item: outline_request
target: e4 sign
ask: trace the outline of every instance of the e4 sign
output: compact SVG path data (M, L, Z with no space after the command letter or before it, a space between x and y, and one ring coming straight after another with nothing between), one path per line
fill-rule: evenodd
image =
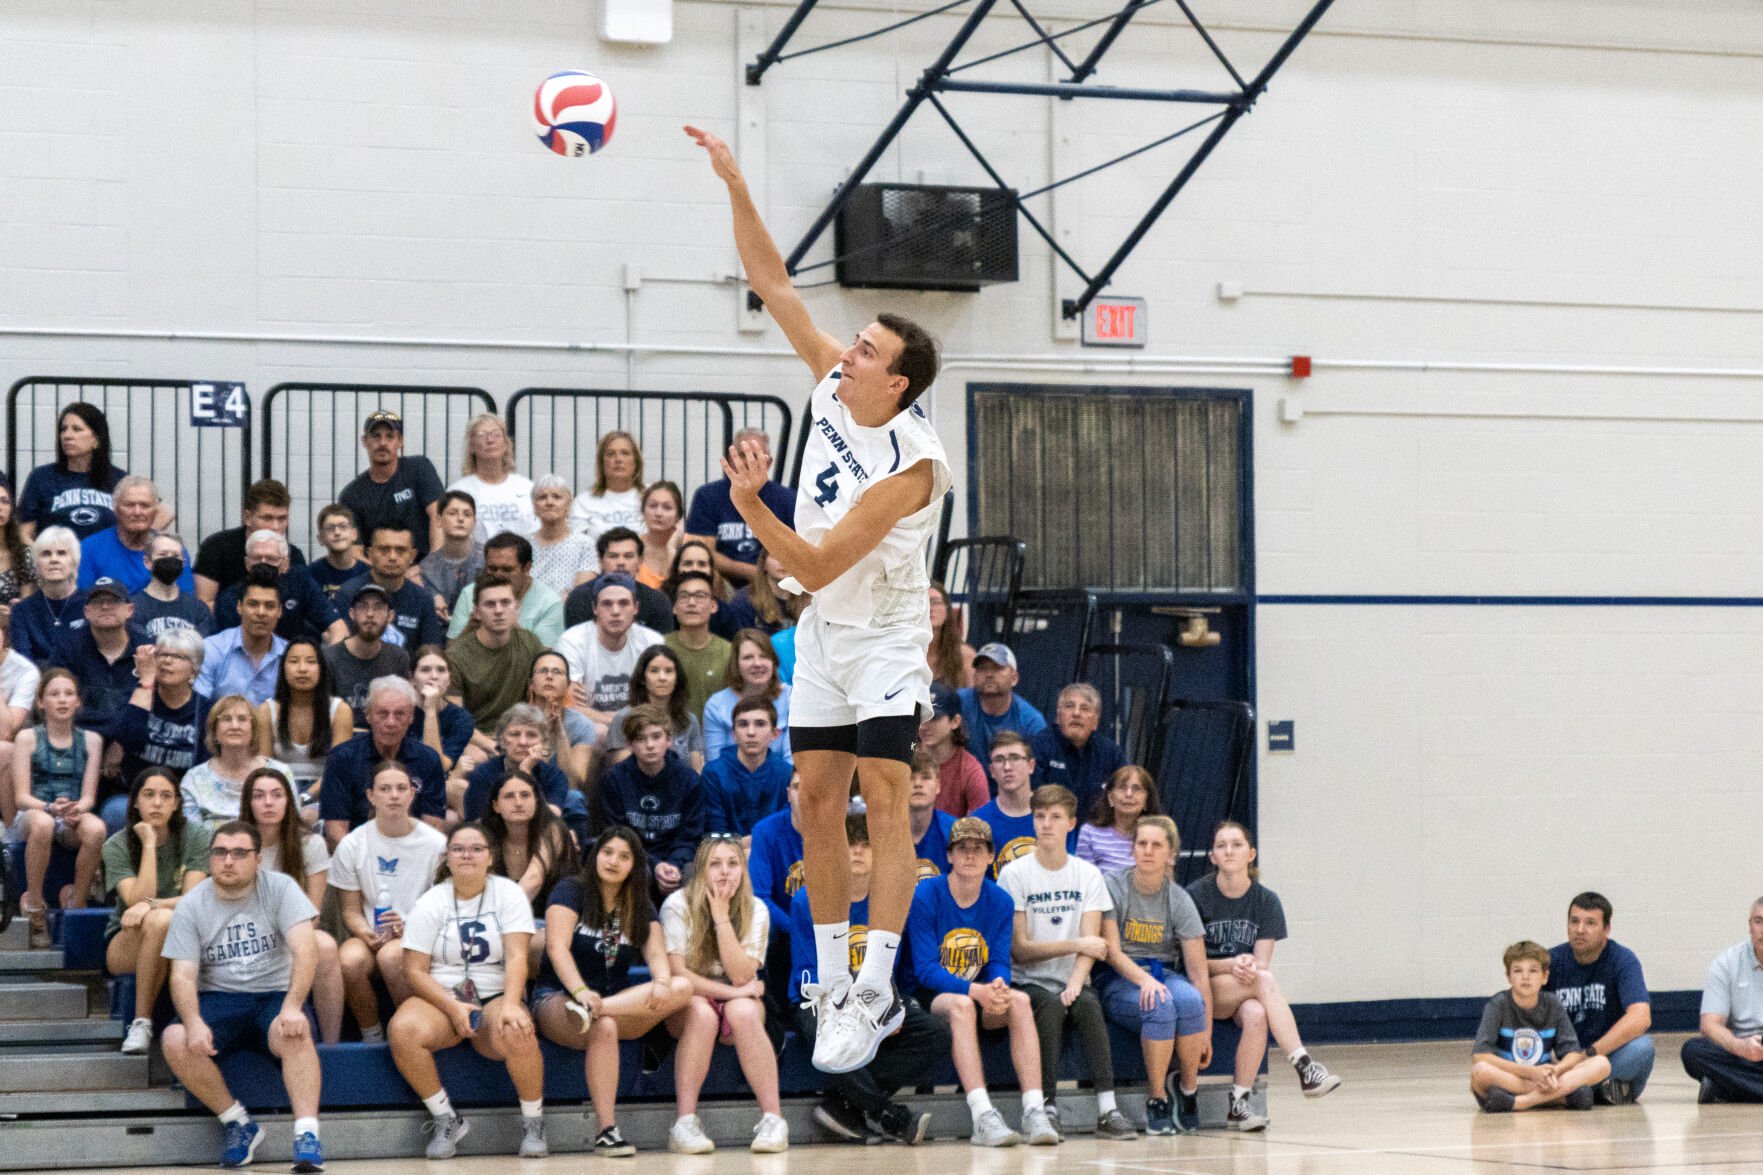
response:
M243 428L248 421L250 414L250 401L244 382L197 382L190 386L191 425L197 427Z
M1081 340L1084 345L1142 348L1148 343L1148 314L1146 300L1138 297L1098 297L1086 308L1082 318Z

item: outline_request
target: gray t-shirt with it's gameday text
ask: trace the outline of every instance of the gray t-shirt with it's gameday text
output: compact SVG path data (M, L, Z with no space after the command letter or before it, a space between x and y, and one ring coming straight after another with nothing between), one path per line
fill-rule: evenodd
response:
M1148 895L1139 891L1133 881L1133 867L1106 874L1104 879L1115 908L1106 916L1116 921L1123 953L1135 960L1158 960L1169 970L1186 975L1182 943L1187 940L1203 940L1205 927L1193 900L1186 891L1172 881L1165 881L1157 893Z
M317 917L317 912L297 883L285 874L260 870L253 890L234 902L222 899L211 877L195 887L176 906L161 955L168 960L199 963L198 992L258 993L286 992L291 979L293 955L286 936L296 926Z

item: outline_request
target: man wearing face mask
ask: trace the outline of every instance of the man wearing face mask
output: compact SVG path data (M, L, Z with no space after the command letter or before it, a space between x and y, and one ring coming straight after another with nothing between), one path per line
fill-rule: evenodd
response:
M151 575L146 584L131 596L135 622L146 631L150 640L157 643L159 637L176 628L188 628L205 638L214 631L214 618L207 605L180 585L189 577L184 545L177 535L163 532L150 539L142 560Z
M332 602L305 567L291 565L291 548L286 537L272 530L265 529L251 533L246 544L246 563L248 574L265 565L274 571L282 590L284 609L276 627L276 634L286 640L307 639L332 644L347 635L347 628ZM239 603L248 579L223 589L216 598L214 610L215 624L220 630L240 624Z
M99 579L108 578L120 583L131 594L145 588L149 578L145 555L154 533L154 522L160 507L160 497L154 483L146 477L131 475L119 480L113 495L116 524L83 539L78 581L80 589L87 590ZM193 595L195 583L189 571L180 569L179 588Z

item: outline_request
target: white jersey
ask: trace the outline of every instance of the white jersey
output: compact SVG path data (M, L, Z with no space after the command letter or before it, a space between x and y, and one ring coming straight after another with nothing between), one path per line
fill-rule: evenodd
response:
M898 522L875 549L814 596L813 606L821 619L869 629L907 625L928 628L928 578L925 555L953 477L940 439L916 403L878 428L858 425L837 395L840 371L836 368L817 385L811 397L809 429L795 511L795 529L807 541L817 544L876 484L925 460L931 461L933 485L928 505ZM803 590L793 577L781 582L786 589L799 594Z

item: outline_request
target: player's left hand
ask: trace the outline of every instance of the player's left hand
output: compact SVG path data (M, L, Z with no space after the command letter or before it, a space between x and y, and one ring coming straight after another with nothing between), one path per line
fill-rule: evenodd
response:
M760 491L769 479L772 459L768 452L756 442L750 440L730 447L728 454L720 463L731 484L731 498L738 503L744 501L750 504L757 501Z

